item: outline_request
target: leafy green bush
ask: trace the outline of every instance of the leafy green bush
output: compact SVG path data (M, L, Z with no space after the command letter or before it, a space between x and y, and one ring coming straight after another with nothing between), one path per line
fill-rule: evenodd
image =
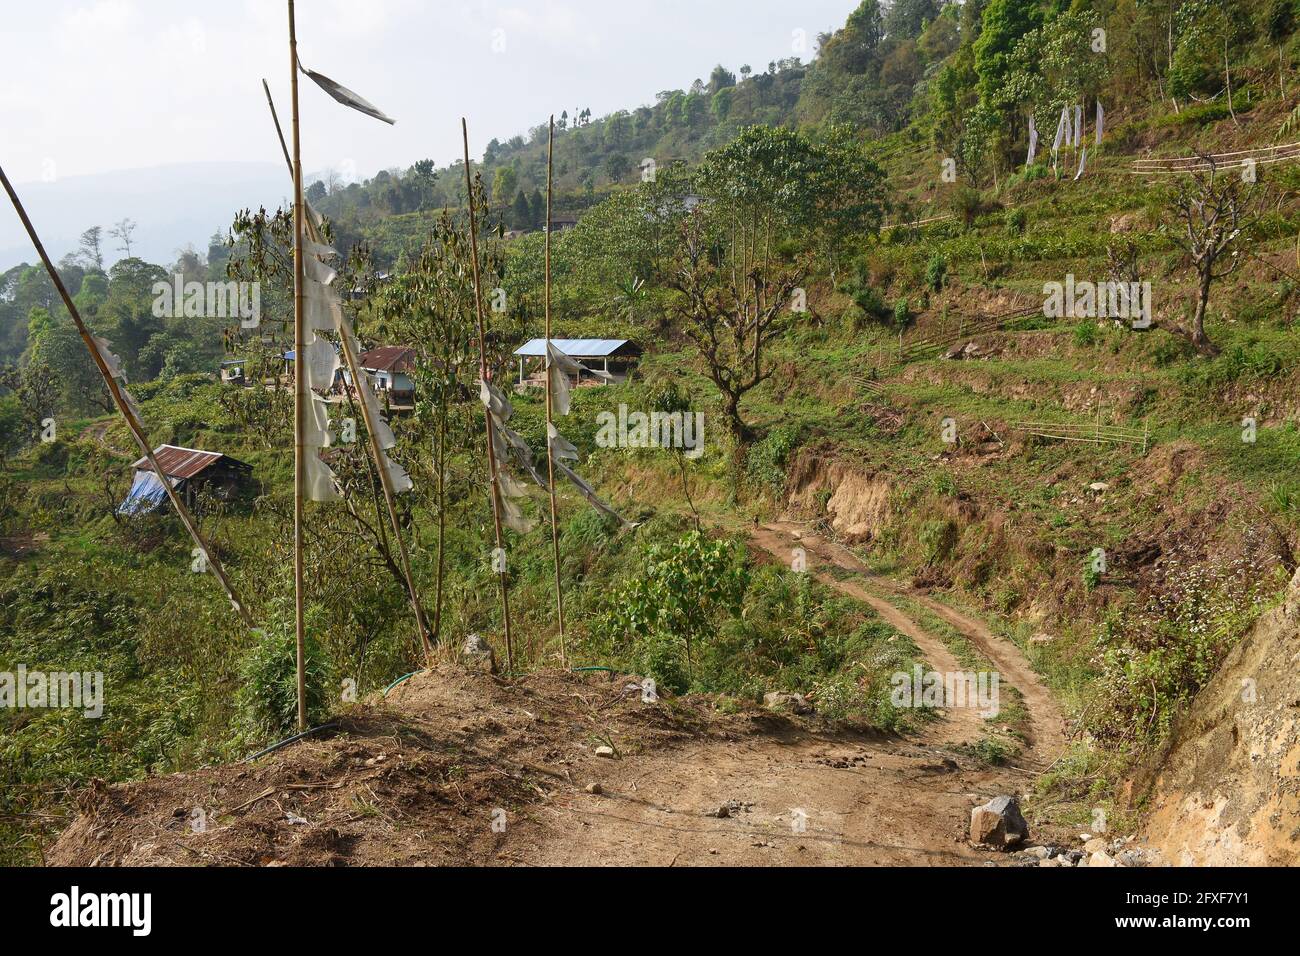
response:
M925 271L925 280L927 287L937 292L941 290L945 284L948 266L947 258L941 253L936 252L928 260Z
M908 299L904 298L896 302L893 313L895 326L900 330L904 329L908 324L911 318L911 311Z
M737 612L749 580L743 549L733 543L710 539L699 531L692 531L674 543L651 545L643 572L616 589L598 629L610 633L616 641L635 642L633 657L639 662L639 669L675 692L685 692L692 677L695 647L710 635L716 616Z
M791 452L799 445L800 429L796 426L776 426L760 441L751 446L747 454L746 463L747 478L755 484L778 493L784 490L787 475L786 468Z
M277 622L267 629L260 631L256 640L239 662L241 685L237 699L237 705L243 725L255 739L271 739L291 734L297 726L296 638L293 628ZM315 726L327 720L333 698L333 667L308 626L305 643L306 665L306 708L308 726Z

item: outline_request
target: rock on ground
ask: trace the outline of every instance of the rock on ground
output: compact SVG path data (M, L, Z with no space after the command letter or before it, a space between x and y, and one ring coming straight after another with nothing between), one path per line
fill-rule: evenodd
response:
M764 706L769 710L786 711L796 714L803 715L811 713L814 707L800 694L779 692L770 692L764 695Z
M970 829L970 839L972 843L1000 848L1006 848L1021 843L1028 838L1029 831L1028 826L1022 815L1016 798L1012 796L999 796L972 810Z
M489 643L479 635L472 634L467 637L460 656L461 663L472 670L495 674L497 669L494 651Z

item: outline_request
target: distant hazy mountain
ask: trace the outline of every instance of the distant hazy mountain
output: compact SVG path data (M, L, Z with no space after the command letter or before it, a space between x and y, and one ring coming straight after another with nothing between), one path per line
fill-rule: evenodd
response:
M76 249L81 232L94 225L103 226L106 267L121 257L116 241L107 235L108 228L125 217L136 221L132 253L146 260L164 265L175 262L177 250L190 243L203 252L212 233L227 230L237 209L265 205L271 208L285 201L292 187L283 164L251 163L189 163L17 184L16 188L47 249L56 262L65 254ZM0 205L0 272L24 261L35 263L36 256L17 217L5 202Z

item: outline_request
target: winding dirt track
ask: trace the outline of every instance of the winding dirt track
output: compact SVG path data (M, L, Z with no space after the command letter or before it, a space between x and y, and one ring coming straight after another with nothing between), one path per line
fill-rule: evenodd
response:
M789 561L793 547L803 547L809 558L808 570L824 583L844 593L867 601L887 623L913 639L932 668L942 671L962 669L945 645L880 596L880 592L901 594L918 603L960 632L1001 675L1001 679L1022 692L1031 722L1029 753L1042 762L1043 770L1065 746L1064 723L1057 701L1016 644L992 632L984 623L941 602L920 590L901 588L891 580L871 573L849 549L824 539L791 522L776 522L754 529L750 543L784 561ZM835 578L825 569L829 564L855 574L868 587ZM953 713L954 718L963 713L978 720L978 715L969 710Z
M777 717L740 741L703 740L678 750L658 751L611 761L599 784L603 792L563 794L539 811L539 827L518 862L545 865L978 865L997 856L971 847L965 840L971 807L999 794L1020 792L1064 745L1059 708L1018 649L977 621L917 593L906 592L965 635L1023 695L1031 719L1031 740L1020 766L988 767L957 747L980 737L984 720L972 709L951 709L916 737L817 732ZM808 553L808 570L830 586L871 605L882 618L915 642L928 664L936 670L963 670L944 643L882 597L894 585L870 574L849 551L788 524L772 524L754 529L750 544L786 562L797 545ZM852 572L858 581L840 580L830 572L831 564Z

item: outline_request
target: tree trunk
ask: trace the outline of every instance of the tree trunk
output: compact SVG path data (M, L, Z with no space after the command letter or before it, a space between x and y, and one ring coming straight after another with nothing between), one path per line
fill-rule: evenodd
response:
M1201 276L1198 291L1198 296L1193 324L1192 342L1199 347L1207 346L1209 341L1204 330L1204 320L1207 310L1212 279L1208 272Z

